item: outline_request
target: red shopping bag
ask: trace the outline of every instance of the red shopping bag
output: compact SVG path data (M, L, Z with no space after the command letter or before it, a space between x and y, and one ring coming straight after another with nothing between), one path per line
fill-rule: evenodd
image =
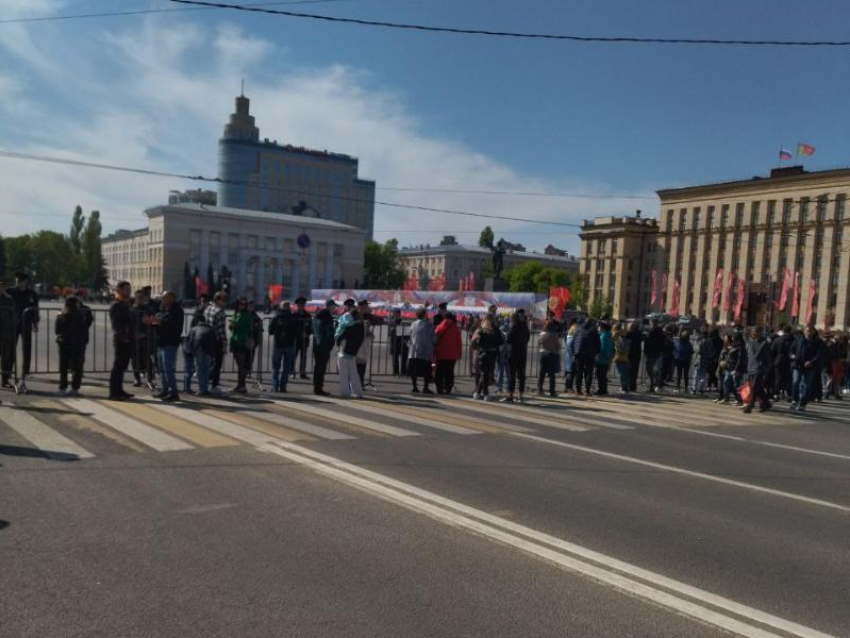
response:
M747 381L741 385L737 388L737 392L740 399L744 404L749 404L751 396L752 391L752 387L751 382Z

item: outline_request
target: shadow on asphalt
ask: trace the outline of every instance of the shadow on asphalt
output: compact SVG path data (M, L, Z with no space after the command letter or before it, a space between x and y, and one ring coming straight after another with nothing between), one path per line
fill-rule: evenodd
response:
M9 522L4 520L0 519L0 530L2 530L7 527L9 526Z
M71 461L78 461L79 457L74 454L60 452L44 451L34 448L16 446L0 445L0 455L14 456L18 457L45 458L50 460L66 462Z

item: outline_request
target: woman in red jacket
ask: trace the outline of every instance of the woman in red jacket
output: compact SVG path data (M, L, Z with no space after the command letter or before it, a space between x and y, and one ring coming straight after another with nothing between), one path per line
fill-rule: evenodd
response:
M447 313L438 326L435 333L436 343L435 351L436 369L436 386L438 394L449 395L454 387L454 370L456 362L462 357L462 343L460 331L453 313Z

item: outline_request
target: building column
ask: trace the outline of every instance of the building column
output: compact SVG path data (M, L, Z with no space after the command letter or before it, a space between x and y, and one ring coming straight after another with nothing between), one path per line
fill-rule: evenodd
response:
M250 257L242 245L242 236L240 236L240 246L238 254L239 258L237 268L237 284L236 289L231 295L239 296L242 292L246 290L247 268L247 262Z
M309 290L316 287L317 273L317 250L315 245L310 248L308 257L309 261L309 270L307 288Z
M301 282L300 281L300 259L296 257L295 259L291 260L292 266L292 277L291 291L293 297L299 294Z
M267 290L265 279L265 257L261 256L258 256L257 268L255 274L255 303L260 304L264 303Z
M325 258L325 280L323 283L323 288L332 288L332 283L334 278L333 273L333 265L334 243L331 241L328 243Z
M283 283L283 259L279 257L275 259L274 272L274 283L279 285Z
M201 278L205 278L208 269L209 259L209 230L205 228L201 230L201 249L199 271Z

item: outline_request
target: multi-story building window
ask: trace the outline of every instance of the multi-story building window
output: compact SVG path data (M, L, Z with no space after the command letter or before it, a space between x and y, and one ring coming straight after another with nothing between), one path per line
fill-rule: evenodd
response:
M724 203L721 207L721 220L723 228L727 228L729 224L729 219L730 205Z
M701 218L701 208L699 207L695 207L694 210L694 229L699 229Z
M846 213L846 195L841 194L836 197L835 205L836 209L836 214L835 216L837 220L844 220Z
M817 211L816 213L818 222L822 222L826 220L826 215L828 196L823 195L819 197L817 201Z
M744 203L736 203L735 220L735 226L740 227L743 222L743 216L745 207Z
M708 224L709 230L715 226L715 206L707 206Z
M687 221L687 209L680 209L679 226L679 230L684 231L686 227Z
M667 211L667 216L665 225L667 234L668 233L672 232L674 211L671 209Z
M793 201L790 199L784 199L783 202L783 224L787 224L791 223Z
M761 201L754 201L751 205L751 225L754 227L758 226L759 222L760 210Z
M800 222L805 223L809 221L809 206L810 202L809 198L803 197L800 201Z
M776 200L769 200L767 208L767 215L766 224L771 227L775 221L776 205Z

